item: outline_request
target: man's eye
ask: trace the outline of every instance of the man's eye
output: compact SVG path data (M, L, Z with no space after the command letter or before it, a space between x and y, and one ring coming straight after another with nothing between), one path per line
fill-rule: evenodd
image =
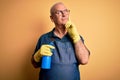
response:
M59 14L62 12L58 11L55 13Z

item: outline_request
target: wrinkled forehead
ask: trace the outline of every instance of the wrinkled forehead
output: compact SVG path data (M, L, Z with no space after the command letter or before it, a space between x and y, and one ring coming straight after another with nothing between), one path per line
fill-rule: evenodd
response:
M51 8L50 12L52 13L57 10L63 10L67 9L65 5L62 3L58 3L54 4Z
M60 3L61 4L58 4L53 7L55 11L56 10L62 10L66 9L66 6L64 4Z

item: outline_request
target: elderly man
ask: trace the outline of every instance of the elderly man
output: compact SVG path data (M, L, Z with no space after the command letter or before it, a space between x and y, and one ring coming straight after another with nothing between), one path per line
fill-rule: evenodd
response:
M34 53L32 57L32 62L35 68L40 68L41 62L42 55L43 56L51 56L52 58L51 65L51 69L42 69L41 67L39 75L39 80L80 80L80 74L79 67L77 67L81 64L83 64L83 65L88 63L88 61L90 53L86 46L85 47L84 40L81 35L79 35L75 26L75 25L72 24L69 18L70 10L68 10L64 4L60 2L58 2L51 7L50 12L51 13L50 17L52 22L54 22L55 26L53 30L47 33L42 35L39 39ZM54 45L49 45L50 42L53 42ZM51 52L51 49L54 49L54 53Z

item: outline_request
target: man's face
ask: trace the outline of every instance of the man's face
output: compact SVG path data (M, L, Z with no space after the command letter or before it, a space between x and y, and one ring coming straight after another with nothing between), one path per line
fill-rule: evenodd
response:
M63 4L59 4L55 6L53 12L52 16L51 17L52 21L57 25L63 25L68 21L69 17L69 12L70 12Z

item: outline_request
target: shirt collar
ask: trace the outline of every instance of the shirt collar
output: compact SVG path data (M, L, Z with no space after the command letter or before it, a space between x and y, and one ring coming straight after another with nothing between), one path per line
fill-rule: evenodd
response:
M50 32L49 37L56 39L60 39L60 38L55 35L54 32L55 28L53 28ZM66 37L69 37L70 39L68 32L62 39L66 39Z

